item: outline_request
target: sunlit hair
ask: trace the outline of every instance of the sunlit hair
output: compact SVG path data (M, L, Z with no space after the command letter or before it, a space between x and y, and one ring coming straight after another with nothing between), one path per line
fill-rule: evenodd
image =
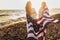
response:
M30 1L28 1L26 5L27 8L31 8L32 5Z
M44 8L46 6L46 2L43 1L41 4L42 7Z
M44 16L42 15L45 14L49 15L49 13L44 13L49 11L47 5L45 4L47 3L43 1L41 4L41 6L39 10L39 17L40 17Z
M32 5L30 1L28 1L26 5L26 11L29 15L31 13Z

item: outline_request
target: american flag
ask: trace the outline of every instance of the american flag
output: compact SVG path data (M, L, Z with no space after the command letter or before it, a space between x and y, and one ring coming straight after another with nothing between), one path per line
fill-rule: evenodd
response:
M60 21L58 19L54 19L49 16L49 11L47 6L44 6L46 7L39 9L42 10L43 10L40 14L42 13L42 17L40 18L34 19L30 16L26 14L27 18L27 40L46 40L45 37L46 37L45 33L46 35L46 29L48 24L52 22L54 23L58 23Z

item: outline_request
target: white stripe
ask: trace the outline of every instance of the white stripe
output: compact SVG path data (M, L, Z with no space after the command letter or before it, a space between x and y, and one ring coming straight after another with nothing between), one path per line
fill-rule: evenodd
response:
M43 36L43 40L45 40L45 36Z
M33 33L29 33L27 37L30 38L28 37L32 37L36 39L38 38L33 34Z
M47 24L45 23L52 22L52 20L55 20L53 22L55 23L59 21L60 20L55 19L57 20L51 19L48 19L48 18L44 21L43 26L45 26Z
M57 20L52 21L55 23L56 23L60 20L55 19Z
M43 24L43 28L46 24L47 23L49 22L49 20L45 20Z
M40 24L45 18L44 17L39 21L37 21L37 24Z
M45 12L43 13L47 12L48 14L48 9L43 11Z
M39 30L41 30L45 27L41 27L43 28L39 28Z
M42 26L42 28L39 28L39 30L42 30L45 26ZM45 17L42 21L44 20L43 25L46 19ZM39 24L41 24L39 23ZM45 19L45 20L44 20Z
M50 17L50 16L45 13L44 12L43 16Z
M54 19L49 19L47 18L43 23L43 28L46 24L46 23L50 22Z
M33 24L30 22L29 25L27 21L27 33L31 28L29 30L29 26Z
M50 18L46 18L46 20L47 20L51 21L55 19Z
M34 34L36 34L36 35L40 32L38 32Z
M38 38L42 36L43 38L43 40L45 40L44 32L42 32L36 37Z
M36 37L40 38L39 37L43 36L44 33L42 32Z
M31 30L35 31L34 30L33 27L31 27L27 29L27 33L28 32Z
M27 24L28 28L30 25L33 25L31 22Z
M46 29L44 31L46 34Z

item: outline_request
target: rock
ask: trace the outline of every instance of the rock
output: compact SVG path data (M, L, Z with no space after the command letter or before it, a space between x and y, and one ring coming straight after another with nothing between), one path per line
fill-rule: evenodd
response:
M22 22L21 24L19 21L19 23L12 25L11 25L8 27L7 27L0 29L0 40L25 40L26 38L27 31L26 30L26 22Z
M57 24L49 23L51 24L47 25L47 31L46 36L46 40L60 40L60 23L55 23ZM51 17L55 19L60 19L60 15L58 14Z

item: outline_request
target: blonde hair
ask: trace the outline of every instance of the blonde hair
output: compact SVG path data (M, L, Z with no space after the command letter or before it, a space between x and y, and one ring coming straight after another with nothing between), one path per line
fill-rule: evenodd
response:
M41 6L39 10L39 17L43 17L42 16L44 12L44 8L46 7L46 2L43 1L41 4Z
M46 2L42 2L41 5L43 8L46 6Z
M31 13L31 9L33 8L31 8L32 6L32 5L30 1L28 1L26 5L26 10L27 14L30 14Z

